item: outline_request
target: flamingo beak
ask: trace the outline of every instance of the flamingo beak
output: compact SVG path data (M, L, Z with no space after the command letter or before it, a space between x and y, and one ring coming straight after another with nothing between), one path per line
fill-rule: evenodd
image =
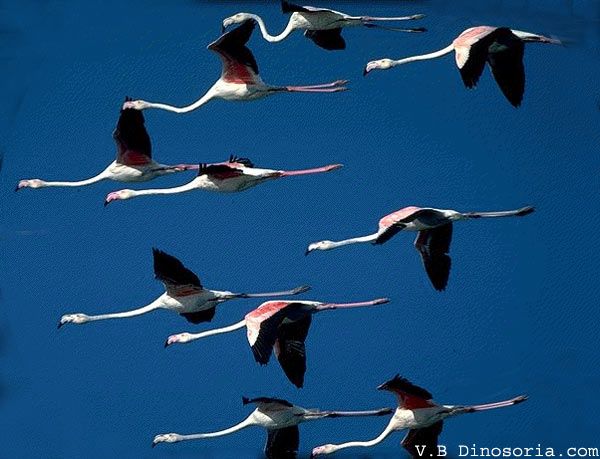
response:
M59 321L57 327L57 329L59 329L65 324L61 321Z
M221 34L224 34L226 30L226 28L224 24L221 26Z
M366 66L363 70L363 76L366 76L369 72L369 71Z

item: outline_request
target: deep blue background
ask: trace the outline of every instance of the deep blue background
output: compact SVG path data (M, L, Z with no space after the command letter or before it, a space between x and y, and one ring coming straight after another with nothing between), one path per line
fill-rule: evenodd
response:
M202 193L146 198L101 207L106 193L124 186L111 181L80 189L12 190L18 179L78 180L99 173L115 156L111 135L124 95L182 105L198 99L220 74L220 60L204 47L219 34L221 19L240 10L260 13L275 34L287 22L276 3L164 1L81 4L77 2L23 2L0 5L1 74L0 147L5 156L1 187L0 425L2 458L159 457L257 457L265 437L254 428L220 439L149 448L154 434L174 431L184 433L218 430L239 422L252 408L242 406L240 396L276 395L310 408L363 409L394 405L394 398L373 388L397 372L430 389L437 401L449 403L485 402L526 393L532 398L518 407L450 420L441 438L453 453L458 443L485 446L598 446L598 353L599 155L599 9L594 1L473 2L367 2L329 3L350 13L385 15L425 13L428 34L406 34L348 28L346 52L326 53L297 33L281 44L268 44L256 33L250 43L267 83L306 84L349 78L351 90L342 94L282 95L247 104L218 101L186 116L151 110L145 114L156 158L166 163L220 161L233 154L251 157L259 166L294 169L341 162L346 168L331 174L277 181L234 196ZM152 272L152 245L178 256L209 288L258 291L311 283L310 300L349 301L388 296L394 301L377 309L330 312L316 317L307 342L309 366L303 391L291 387L275 360L265 368L254 363L243 331L165 350L162 342L171 333L195 329L175 314L162 311L138 318L55 329L61 313L98 313L130 309L148 303L163 291ZM568 38L568 46L527 45L526 53L527 87L523 106L516 111L506 102L486 69L477 90L464 90L452 56L361 77L362 66L371 59L419 54L445 47L462 29L479 24L501 25ZM452 251L454 266L446 293L433 291L409 236L401 234L383 247L359 246L303 257L305 245L315 240L344 238L374 232L379 217L407 205L476 210L506 209L533 204L538 212L524 219L476 221L456 224ZM301 452L306 455L315 444L372 438L384 428L387 418L324 421L301 426ZM237 322L260 301L242 300L221 305L210 328ZM344 457L397 455L402 434L396 434L375 450L350 450ZM173 186L189 180L180 174L140 186Z

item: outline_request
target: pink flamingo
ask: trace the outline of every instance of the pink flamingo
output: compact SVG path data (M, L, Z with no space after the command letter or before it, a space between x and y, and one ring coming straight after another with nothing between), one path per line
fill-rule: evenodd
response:
M432 401L432 395L426 390L411 383L407 379L397 376L379 386L377 390L385 390L395 393L398 399L398 406L390 422L381 434L373 440L367 441L353 441L341 444L328 444L316 447L312 451L311 457L333 453L342 449L353 447L371 447L381 442L393 432L408 429L410 429L402 442L403 447L410 453L412 458L427 457L438 457L438 439L443 427L443 420L449 417L462 414L512 406L527 400L527 396L523 395L508 400L480 405L441 405Z
M203 287L197 275L186 267L175 257L157 249L153 249L153 256L155 277L163 282L166 291L151 303L143 307L129 311L91 316L79 313L62 315L58 325L59 328L67 323L80 324L101 320L127 318L142 315L160 309L170 310L178 313L188 321L194 324L211 321L215 314L217 305L230 299L268 297L300 294L309 290L310 286L303 286L290 290L278 292L248 294L223 291L210 290Z
M156 108L178 113L186 113L196 109L213 99L218 98L236 101L249 101L284 92L337 92L346 90L346 80L340 80L325 84L306 86L274 86L265 84L260 77L256 61L251 51L245 46L249 39L255 27L254 21L247 21L238 27L224 34L214 42L209 45L208 49L214 51L220 55L223 65L221 76L205 95L195 102L185 107L177 107L161 103L153 103L140 100L125 102L124 107L140 110L151 108Z
M536 34L503 27L479 26L464 30L450 45L438 51L427 54L414 56L398 60L382 59L369 62L364 69L364 75L375 69L386 70L396 66L415 61L437 58L455 51L456 63L459 69L463 82L467 88L475 88L487 62L497 83L508 101L516 108L521 104L525 87L525 73L523 61L525 43L532 42L555 44L561 44L560 40Z
M257 405L256 409L245 419L235 426L216 432L185 435L174 433L156 435L151 445L153 447L160 443L173 443L182 441L212 438L228 435L248 427L254 426L261 427L267 430L267 439L264 452L267 459L278 459L295 458L299 447L299 423L328 418L351 417L382 416L393 412L392 408L384 408L376 410L362 411L323 411L316 409L308 409L292 404L286 400L268 397L259 397L251 399L241 397L244 405L253 403Z
M109 193L105 200L105 205L116 200L123 200L145 195L155 195L176 194L199 189L218 192L240 192L267 181L285 177L328 172L342 167L341 163L311 169L291 171L276 170L256 168L249 159L231 156L228 161L217 163L200 165L197 177L187 184L173 188L137 190L125 189Z
M320 250L324 251L347 245L358 243L384 244L400 231L417 231L418 235L414 243L415 247L421 256L425 269L434 288L439 291L445 290L448 281L452 259L448 256L452 235L452 222L478 218L492 218L501 217L524 216L533 212L534 208L530 206L515 210L494 212L469 212L463 213L453 210L409 206L394 212L380 219L378 231L370 235L352 238L336 242L328 240L312 243L307 247L306 255L315 250Z
M116 159L106 169L96 176L85 180L71 182L59 181L50 182L36 179L21 180L16 187L15 191L25 188L60 187L75 187L89 185L104 180L111 180L123 182L139 182L148 181L159 176L194 169L198 169L198 165L182 164L172 166L157 163L152 159L151 148L151 141L144 124L144 116L139 112L132 109L125 108L121 110L118 122L113 134L117 149ZM126 102L132 99L126 98Z
M329 9L296 5L282 0L281 4L283 13L291 13L289 21L283 32L276 36L270 35L262 18L258 15L247 13L238 13L223 20L223 31L231 25L242 23L248 20L255 20L258 24L263 38L267 41L272 43L279 42L285 39L295 30L304 30L304 35L320 47L327 50L343 50L347 46L341 34L344 27L361 26L372 28L381 28L389 30L405 32L425 32L426 28L401 28L389 27L376 23L382 21L397 21L421 19L425 16L421 14L397 17L352 16L344 13Z
M268 301L246 315L242 321L226 327L210 330L195 334L189 333L182 333L169 336L165 343L165 347L178 343L184 343L210 336L234 331L246 327L247 331L247 338L256 361L262 365L266 365L269 361L273 350L281 366L289 380L299 388L303 386L306 364L305 342L312 319L312 314L328 310L378 305L390 302L386 297L370 301L350 303L326 303L311 301Z

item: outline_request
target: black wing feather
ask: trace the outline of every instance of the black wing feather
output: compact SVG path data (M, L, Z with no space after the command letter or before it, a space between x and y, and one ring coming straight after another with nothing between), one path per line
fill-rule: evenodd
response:
M267 397L256 397L251 399L246 397L242 397L243 406L251 403L260 404L264 403L267 404L278 404L282 405L286 407L293 407L293 404L286 400L277 398Z
M277 359L289 380L298 388L303 387L304 377L306 370L306 359L305 342L312 320L312 316L309 313L298 320L288 323L284 323L279 326L277 343L278 347Z
M501 90L507 99L513 106L518 107L521 103L523 98L525 87L525 71L523 61L525 45L522 40L518 37L508 28L501 28L496 30L494 42L490 45L487 60L491 68L494 77Z
M289 2L285 0L281 0L281 8L283 13L288 14L286 13L301 12L309 12L311 11L303 7Z
M181 287L190 286L202 289L202 286L197 275L188 269L175 257L153 247L154 271L155 277L164 283L168 291L176 290Z
M296 459L299 446L299 430L298 425L280 429L268 429L267 440L265 447L265 454L268 459Z
M141 110L128 108L126 109L121 109L119 118L115 129L113 132L113 136L117 149L117 162L124 164L128 164L128 155L133 154L142 155L151 160L152 154L151 141L145 126L145 120ZM126 97L124 101L131 101L131 98Z
M420 253L424 267L432 284L436 290L441 291L445 289L448 282L451 266L451 259L449 255L450 246L452 235L452 223L448 223L432 229L420 231L415 241L415 247Z
M273 347L279 336L279 327L288 314L293 314L295 310L300 309L304 306L299 303L290 303L286 306L261 323L258 336L253 346L251 347L255 360L262 365L267 365L273 351Z
M491 41L490 35L488 35L470 47L469 56L464 66L459 69L464 85L468 88L474 88L477 84L481 75L482 75L485 65L488 52L488 47Z
M319 30L307 30L303 33L307 38L311 39L315 44L324 49L329 50L343 50L347 47L345 41L341 34L342 30L340 27L335 29Z
M402 441L402 446L408 451L412 458L432 457L435 458L440 457L438 454L438 438L442 431L443 427L443 421L439 421L428 427L417 429L411 429ZM417 445L419 448L417 451Z
M188 321L193 324L197 324L205 322L210 322L213 318L216 312L216 306L199 311L190 313L181 313L180 315Z
M393 378L387 381L380 386L381 389L389 390L397 392L403 392L409 395L415 396L423 399L428 400L432 399L432 394L425 389L414 384L407 379L403 377L398 374L396 374Z
M249 40L255 27L256 23L252 18L245 21L239 26L223 34L215 41L208 45L208 49L215 51L220 54L230 57L236 61L251 68L258 76L259 72L257 63L254 56L246 44Z
M402 223L395 223L386 228L379 236L375 239L374 244L378 245L384 243L388 241L399 232L407 226Z

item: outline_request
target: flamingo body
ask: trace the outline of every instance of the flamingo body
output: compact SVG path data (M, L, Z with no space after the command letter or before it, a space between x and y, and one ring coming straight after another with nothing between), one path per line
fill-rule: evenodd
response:
M23 188L64 187L73 187L84 186L104 180L110 180L122 182L142 182L151 180L159 176L198 168L198 166L189 164L167 165L158 163L152 159L152 152L151 141L145 126L144 116L139 111L129 108L125 108L120 110L120 115L113 136L117 149L116 159L104 170L98 175L88 179L74 182L56 181L50 182L39 179L32 179L22 180L17 184L16 191ZM132 101L126 97L126 103Z
M401 231L415 231L419 233L413 244L420 255L427 274L434 288L439 291L445 290L448 282L451 265L449 254L454 221L479 218L488 218L518 216L524 216L533 212L535 208L528 206L517 210L493 212L469 212L463 213L449 209L424 208L413 206L409 206L389 214L380 219L377 233L343 240L336 242L326 240L309 244L306 251L307 255L315 250L328 250L347 245L358 243L384 244Z
M266 365L274 351L284 372L290 381L298 388L303 387L306 368L306 356L305 343L311 323L313 314L325 310L369 306L387 303L389 299L383 298L365 302L351 303L325 303L313 301L267 301L246 315L243 320L235 324L225 327L193 334L187 332L169 336L164 346L169 346L176 343L185 343L213 335L230 332L246 327L247 331L247 338L255 360L262 365Z
M399 28L387 27L377 24L378 21L395 21L419 19L425 16L421 14L398 17L383 17L353 16L334 10L309 6L298 6L283 0L281 4L283 13L291 13L288 24L282 32L276 36L270 35L262 18L254 14L248 13L238 13L223 20L223 30L233 24L238 24L248 20L253 20L258 24L263 38L270 42L279 42L285 39L295 30L304 30L304 35L320 47L327 50L342 50L346 48L346 43L341 34L342 28L355 26L378 27L390 30L406 32L424 32L425 28Z
M457 415L506 407L518 404L527 400L527 396L522 395L508 400L480 405L443 405L433 402L431 394L424 389L413 384L406 379L396 375L395 377L379 386L378 389L392 392L397 396L398 406L388 424L382 433L374 439L369 441L353 441L341 444L328 444L316 447L312 451L311 457L330 454L343 449L354 447L371 447L381 442L393 432L408 429L408 432L402 441L402 445L413 458L424 457L437 457L438 438L442 431L444 420Z
M126 101L123 107L139 110L150 108L156 108L179 113L185 113L195 110L211 100L216 98L232 101L252 101L283 92L336 92L345 90L346 80L340 80L330 83L306 86L274 86L265 84L259 75L258 65L252 52L246 45L255 27L255 20L246 20L238 27L221 35L217 40L208 45L208 49L218 54L222 62L222 69L221 76L205 94L199 100L185 107L177 107L162 103L153 103L142 100Z
M486 64L490 67L493 76L506 99L515 107L520 106L522 101L525 89L525 71L523 62L525 43L534 42L556 44L561 44L560 40L533 33L516 30L505 27L479 26L464 30L448 47L428 54L413 56L399 60L383 59L369 62L364 69L364 75L375 69L387 69L410 62L438 58L454 51L456 64L460 72L464 85L468 88L475 88Z
M391 413L393 409L387 408L364 411L322 411L315 409L308 409L292 404L286 400L269 397L259 397L251 399L242 396L243 404L256 404L256 408L248 417L238 424L226 429L216 432L185 435L174 433L156 435L152 443L153 447L160 443L173 443L182 441L221 437L252 426L257 426L267 430L267 439L264 451L267 459L296 459L299 446L299 424L305 422L327 418L346 417L357 417L380 416Z
M249 159L231 156L229 161L210 164L201 164L198 168L198 176L187 184L177 187L162 189L135 190L125 189L109 193L104 201L106 206L112 201L129 199L145 195L157 195L176 194L194 190L202 190L225 193L232 193L244 191L267 181L285 177L321 173L332 171L341 168L342 164L334 164L311 169L290 171L256 168Z
M195 324L211 321L216 312L216 306L221 303L236 298L245 298L269 296L294 295L307 291L311 287L303 286L290 290L280 292L260 293L249 294L205 289L196 274L187 268L175 257L157 249L153 249L154 269L155 277L163 282L166 291L150 304L137 309L123 312L91 316L79 313L62 315L58 325L59 328L67 323L81 324L93 321L109 319L127 318L147 313L159 309L165 309L173 311L179 314L189 322Z

